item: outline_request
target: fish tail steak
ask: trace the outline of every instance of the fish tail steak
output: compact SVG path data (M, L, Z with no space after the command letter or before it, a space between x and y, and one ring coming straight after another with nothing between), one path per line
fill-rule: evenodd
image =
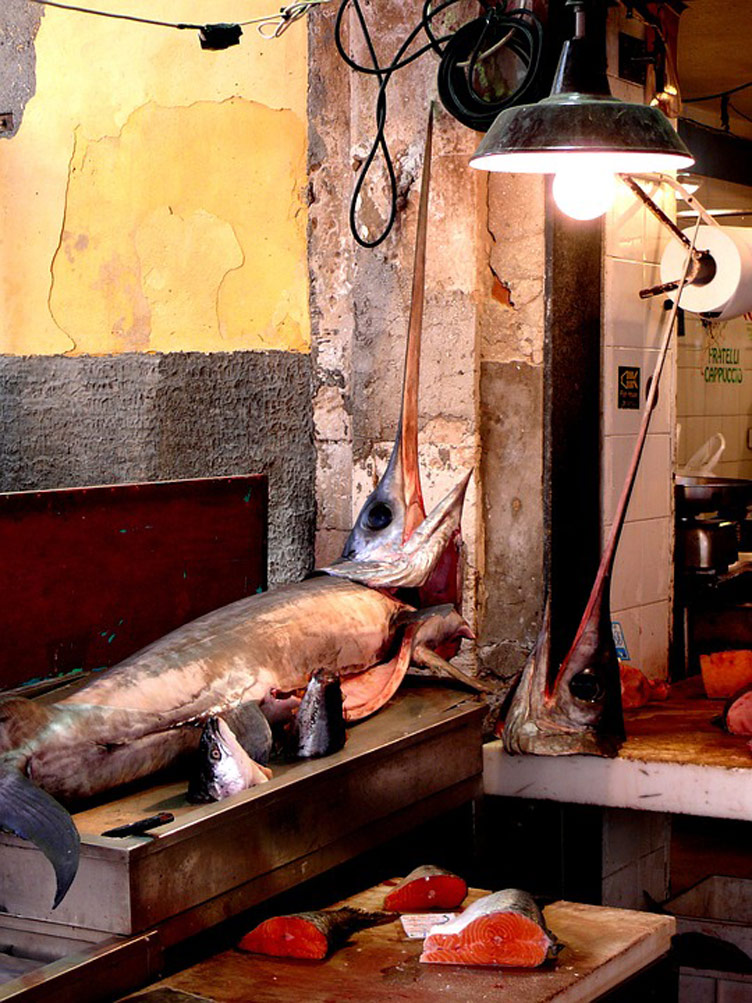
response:
M418 400L422 330L425 290L426 252L433 122L433 111L429 115L424 154L414 261L412 289L403 378L401 411L394 447L387 467L377 486L364 503L344 547L342 559L349 562L385 559L401 550L426 517L421 485L418 455ZM420 606L429 606L450 602L460 607L462 586L461 559L461 535L458 523L431 575L419 587Z

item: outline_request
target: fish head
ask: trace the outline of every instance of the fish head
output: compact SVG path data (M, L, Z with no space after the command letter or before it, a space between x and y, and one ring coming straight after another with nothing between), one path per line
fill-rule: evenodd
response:
M343 558L320 570L328 574L349 579L374 588L388 589L419 588L427 583L439 565L449 546L453 544L459 532L464 498L472 470L435 506L429 515L425 517L404 543L385 552L377 552L370 558L358 557L347 560Z
M619 666L611 626L610 605L608 599L608 581L589 606L570 649L562 662L551 690L549 701L556 716L587 732L591 732L596 742L605 741L604 736L610 736L615 741L623 739L624 733Z
M401 445L401 433L398 438L387 467L377 486L366 500L360 511L346 542L342 555L343 560L358 560L375 559L389 555L402 546L405 531L406 519L411 499L406 497Z
M608 582L604 581L592 597L571 647L552 678L550 601L546 606L543 625L536 645L528 659L509 707L502 735L507 752L552 755L588 754L614 756L624 736L619 669L610 624L610 608L608 600Z
M197 767L189 785L188 799L193 802L211 802L220 800L269 779L271 772L253 761L241 746L231 729L222 718L213 716L206 720L199 743Z
M425 273L433 120L433 110L431 110L426 134L415 246L410 309L403 376L400 416L391 457L384 473L375 489L366 499L346 542L342 557L349 561L382 559L392 554L402 546L425 517L418 461L418 400L423 313L424 309Z

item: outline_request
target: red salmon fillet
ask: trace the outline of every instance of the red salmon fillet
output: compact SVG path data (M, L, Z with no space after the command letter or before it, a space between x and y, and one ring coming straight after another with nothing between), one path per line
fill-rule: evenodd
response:
M434 865L422 865L414 870L384 897L384 906L386 910L400 912L419 912L435 909L439 910L454 909L463 902L467 894L467 883L460 877Z
M343 907L338 909L304 912L267 919L243 937L238 945L241 950L273 956L320 960L347 941L353 933L371 926L392 922L396 917L380 912L367 912L356 908Z
M420 961L441 964L492 965L515 967L536 967L559 950L555 939L545 927L539 910L528 894L515 889L510 889L481 898L455 920L432 929L425 939Z
M268 919L242 938L239 944L240 948L247 951L280 957L290 957L314 959L323 959L328 952L328 938L313 922L301 916L283 916Z

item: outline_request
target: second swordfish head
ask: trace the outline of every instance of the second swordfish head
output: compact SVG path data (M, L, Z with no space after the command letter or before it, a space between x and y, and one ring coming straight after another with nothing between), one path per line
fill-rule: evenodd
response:
M401 412L394 447L387 467L377 486L365 502L347 539L340 563L327 570L350 577L356 577L345 572L342 565L353 567L359 562L380 563L385 567L412 558L416 562L418 550L425 554L425 548L410 547L411 539L418 529L426 536L426 526L441 509L444 532L452 517L456 516L451 533L447 535L438 558L432 553L432 566L430 575L410 574L410 578L422 577L420 589L420 606L448 603L459 605L461 597L461 577L459 569L460 534L459 519L468 477L438 505L427 521L421 486L418 459L418 396L421 340L424 298L427 220L432 138L432 113L428 122L421 185L414 263L411 301L403 380ZM403 581L376 587L405 587Z

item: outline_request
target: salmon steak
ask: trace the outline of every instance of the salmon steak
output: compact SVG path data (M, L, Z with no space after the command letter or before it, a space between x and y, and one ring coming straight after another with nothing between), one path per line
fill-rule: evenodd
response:
M338 909L304 912L270 918L264 921L242 938L238 945L241 950L266 955L314 960L321 960L346 943L352 934L369 927L395 921L396 916L383 912L371 912L349 907L343 907Z
M467 885L464 879L442 868L432 865L421 865L415 869L385 896L383 909L405 913L414 913L429 910L439 910L454 909L461 905L467 894Z
M529 893L516 889L507 889L490 894L478 900L453 921L431 928L424 942L420 961L425 963L498 966L531 968L540 966L548 958L554 957L562 947L545 925L541 912Z

